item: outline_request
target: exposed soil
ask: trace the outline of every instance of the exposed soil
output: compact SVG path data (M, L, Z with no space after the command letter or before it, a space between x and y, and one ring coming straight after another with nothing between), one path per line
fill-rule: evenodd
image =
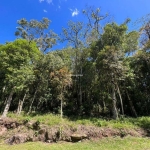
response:
M2 118L4 119L0 119L0 139L3 139L6 143L11 144L17 144L26 142L31 141L35 142L36 141L40 141L49 143L61 141L75 142L83 140L87 140L91 139L94 140L103 138L108 137L114 137L119 136L123 138L124 137L128 135L138 137L145 137L150 135L148 130L145 130L141 128L135 129L116 129L105 127L99 127L91 126L79 125L74 127L72 126L64 125L58 126L60 125L50 127L46 125L42 125L41 126L39 122L29 122L25 121L21 122L16 122L18 121L8 118Z

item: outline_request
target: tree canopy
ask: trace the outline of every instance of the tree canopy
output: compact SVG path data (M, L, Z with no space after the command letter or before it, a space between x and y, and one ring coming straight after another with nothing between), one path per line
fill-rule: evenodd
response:
M102 21L107 21L108 14L102 16L99 8L88 7L83 11L83 15L86 19L86 22L80 21L69 21L66 27L63 27L60 36L52 31L49 26L51 22L48 18L44 18L40 21L34 19L29 21L24 18L17 21L18 25L15 35L19 38L12 42L8 42L0 45L0 110L3 117L7 116L8 111L17 111L17 115L23 111L26 113L30 113L34 111L38 113L45 113L49 112L63 115L68 116L76 115L81 116L101 117L102 116L117 119L121 116L131 116L135 117L150 114L150 49L150 31L150 18L146 18L141 26L139 31L135 30L129 30L129 25L130 19L125 20L121 25L114 21L102 25ZM49 51L56 43L57 45L58 40L67 46L59 50Z

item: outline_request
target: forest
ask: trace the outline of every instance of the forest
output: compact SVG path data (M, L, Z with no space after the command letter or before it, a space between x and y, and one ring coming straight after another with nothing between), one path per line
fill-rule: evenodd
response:
M17 21L18 25L15 34L17 40L0 45L0 110L2 117L7 117L8 112L14 112L19 115L23 112L29 114L33 112L41 114L49 113L58 114L62 117L80 116L101 117L116 119L123 117L137 117L150 115L150 30L150 19L149 14L135 23L140 26L139 30L129 30L129 25L131 21L128 17L121 25L114 21L108 21L109 14L101 14L101 9L89 7L82 11L82 15L86 18L86 22L78 21L74 22L70 20L62 30L60 35L49 29L51 22L49 18L41 18L41 20L28 20L24 18ZM62 44L65 47L61 49L53 49L58 43Z

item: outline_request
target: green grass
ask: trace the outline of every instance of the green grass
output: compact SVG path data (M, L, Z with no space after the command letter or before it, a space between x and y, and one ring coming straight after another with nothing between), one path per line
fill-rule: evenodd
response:
M122 139L120 138L112 138L106 139L106 138L99 141L91 141L76 143L66 143L62 142L54 144L49 144L37 142L38 143L28 143L16 145L8 146L10 145L1 144L0 146L0 150L37 150L150 150L150 139L146 138L135 138L127 137Z
M50 126L57 125L64 125L62 124L68 125L75 126L79 124L86 125L92 125L100 127L104 127L119 128L136 128L140 127L143 128L150 129L150 117L146 117L130 118L122 118L118 120L109 120L98 118L91 117L87 118L77 117L79 118L67 118L61 119L59 115L50 114L46 114L42 115L40 114L22 115L18 116L14 114L10 113L9 114L8 116L12 118L16 118L18 120L26 120L31 121L31 120L35 121L39 121L40 123L45 124Z

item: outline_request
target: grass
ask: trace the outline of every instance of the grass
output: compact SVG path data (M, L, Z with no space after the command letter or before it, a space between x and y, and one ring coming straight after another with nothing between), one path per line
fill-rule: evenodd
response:
M136 128L140 127L143 128L150 129L150 117L146 117L130 118L122 118L118 120L109 120L98 118L91 117L85 118L80 117L76 118L67 118L61 119L59 115L49 114L43 114L45 115L38 114L24 115L23 114L19 116L16 115L10 112L8 116L12 118L16 118L18 120L26 120L30 121L31 120L38 121L43 124L49 125L50 126L57 125L61 125L65 124L66 125L75 126L79 124L86 125L92 125L100 127L104 127L119 128Z
M11 146L3 144L0 145L0 150L20 150L150 150L150 143L148 138L135 138L127 137L122 139L120 138L110 138L108 139L106 138L99 141L91 141L76 143L68 143L62 142L54 144L50 144L37 142L35 143L28 143L16 145Z

